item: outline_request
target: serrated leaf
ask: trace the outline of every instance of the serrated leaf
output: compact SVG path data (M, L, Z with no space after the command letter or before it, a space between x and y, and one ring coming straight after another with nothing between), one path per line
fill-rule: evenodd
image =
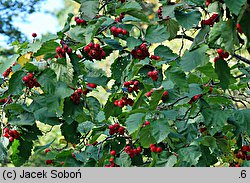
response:
M77 125L79 126L77 128L78 132L82 133L86 133L93 129L94 125L95 124L90 121L87 121L83 122Z
M166 78L174 83L175 85L184 90L187 90L188 86L188 83L187 82L185 73L183 71L176 67L169 67L165 72Z
M143 148L147 148L151 145L149 144L155 144L156 142L155 138L154 137L151 132L153 131L153 130L150 125L146 125L148 126L143 127L139 133L139 141L141 144Z
M126 126L129 133L130 134L134 133L137 130L141 127L144 122L145 114L143 113L134 113L136 114L131 114L126 120Z
M165 119L160 119L158 120L154 120L150 122L151 128L152 129L151 133L154 138L158 144L159 143L161 142L166 138L167 138L171 131L171 129L169 125L167 120Z
M61 127L61 130L62 134L65 138L65 140L71 143L72 143L76 144L80 142L80 138L81 134L78 132L77 131L78 123L76 122L71 123L70 125L66 123L63 123Z
M154 54L161 57L161 59L168 62L172 61L178 57L178 55L174 54L172 50L168 47L166 46L160 45L154 50Z
M146 41L153 43L158 43L162 42L166 40L170 37L170 35L165 26L159 25L151 25L147 28L145 37Z
M188 163L190 167L191 166L193 165L195 166L198 162L200 158L202 155L200 151L199 151L197 147L193 146L188 146L190 147L182 148L178 151L179 156L181 160Z
M167 28L167 32L168 31L170 35L169 40L171 40L175 38L177 34L177 31L178 33L180 27L178 23L175 19L170 19L165 22Z
M111 65L111 71L112 73L111 78L115 79L117 83L121 83L122 81L122 74L125 69L127 66L131 61L125 57L126 58L122 57L118 57Z
M25 73L22 71L18 71L16 72L15 72L12 76L9 81L9 88L8 92L11 94L16 95L18 95L22 93L25 86L23 82L22 81L23 76L25 76Z
M164 90L156 90L152 93L150 103L149 101L150 110L155 110L158 105L158 104L162 97Z
M237 35L236 27L232 19L227 21L221 21L215 24L211 30L209 36L209 43L212 44L216 44L221 45L222 48L227 51L231 53L233 53L234 49L234 45L238 45L239 43L239 41Z
M208 46L203 46L199 48L191 51L185 52L185 53L182 58L180 64L184 71L190 71L198 67L199 66L203 66L208 63L209 59L208 55L206 53Z
M133 47L136 47L142 44L142 41L139 39L137 39L133 37L129 37L126 39L127 45L127 47L131 50L135 48Z
M37 79L43 90L44 91L47 93L54 93L56 84L56 76L55 72L51 69L47 69L43 71L41 75L39 75L39 77Z
M1 141L0 143L0 162L2 162L6 159L7 155L7 150L3 145Z
M175 14L175 16L180 25L184 28L188 30L192 28L197 26L200 21L201 17L201 15L200 11L192 11L188 12L180 11L176 11Z
M132 164L131 159L127 153L123 152L122 152L119 157L119 158L116 159L116 164L117 164L122 167L130 167L131 164L131 162Z
M230 11L236 15L238 15L242 7L246 2L246 0L236 0L238 1L232 0L224 0L224 1L226 5L229 9Z
M100 104L98 100L94 97L90 96L92 97L87 97L86 100L87 107L94 119L96 117L100 110Z
M217 73L218 77L218 78L220 81L220 85L224 90L227 89L230 83L231 74L230 73L230 69L226 61L221 59L220 59L215 62L215 72Z
M99 1L94 0L91 0L87 1L81 1L80 11L84 14L82 15L85 20L90 20L94 18L98 13L99 5Z

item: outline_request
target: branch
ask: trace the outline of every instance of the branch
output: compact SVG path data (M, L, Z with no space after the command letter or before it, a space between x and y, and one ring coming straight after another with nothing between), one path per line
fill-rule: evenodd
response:
M174 38L184 39L183 38L193 42L194 40L195 39L191 37L186 35L178 35Z
M244 62L245 63L250 65L250 60L247 59L239 55L234 53L233 56L238 59Z

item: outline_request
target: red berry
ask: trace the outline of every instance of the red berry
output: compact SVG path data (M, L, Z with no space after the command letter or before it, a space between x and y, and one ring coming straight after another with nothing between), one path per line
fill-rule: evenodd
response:
M193 98L194 101L198 100L200 96L199 93L197 96L196 94Z
M73 152L72 154L72 157L75 158L76 158L76 156Z
M116 152L117 151L114 150L110 151L110 155L113 156L117 155L116 154Z
M124 82L124 84L122 84L126 87L129 87L130 86L130 82Z
M9 129L7 127L3 129L4 134L5 133L8 133L9 131Z
M157 152L157 147L153 146L151 147L150 148L151 152Z
M247 155L246 158L249 162L250 159L250 155Z
M116 32L119 34L121 34L123 31L123 29L121 28L117 28Z
M140 147L138 147L137 150L138 154L142 152L142 148Z
M236 26L239 33L242 34L243 32L243 31L240 24L238 23L237 22Z
M29 79L33 79L34 76L33 73L29 73L27 76Z
M96 84L92 83L88 83L87 86L91 88L96 88L98 86Z
M92 42L91 42L86 46L90 46L88 47L93 48L94 47L94 43Z
M127 30L123 29L122 32L123 35L126 35L127 34Z
M29 81L29 78L26 76L25 75L22 79L25 83Z
M49 159L47 160L46 161L46 165L52 164L53 162L53 161Z
M168 91L164 91L163 93L163 97L166 97L168 95Z
M117 106L122 108L123 106L124 108L124 104L125 105L123 100L119 100L117 103Z
M110 30L112 33L116 32L117 28L114 26L113 25L110 29Z
M35 37L33 38L37 37L37 34L36 33L32 33L32 37Z
M157 147L156 151L157 153L161 153L162 152L162 148L161 147Z
M247 152L249 147L247 145L243 145L241 149L242 152Z
M144 124L145 126L150 125L150 122L149 121L145 121Z
M7 138L9 138L10 134L9 136L9 133L4 133L3 136Z
M157 74L158 76L158 72L159 71L156 70L152 71L152 74L156 76Z
M89 46L85 46L84 49L85 52L89 53L91 49Z
M115 106L119 106L118 105L119 100L115 100L114 103Z
M48 149L45 149L45 153L47 153L51 151L50 148L46 148Z
M100 45L98 44L94 44L94 49L99 50L100 49Z
M153 76L153 72L151 71L150 71L146 74L150 77Z
M14 139L11 135L9 138L10 143L11 142L15 141L14 140Z
M109 161L109 162L113 164L114 162L114 158L110 158Z

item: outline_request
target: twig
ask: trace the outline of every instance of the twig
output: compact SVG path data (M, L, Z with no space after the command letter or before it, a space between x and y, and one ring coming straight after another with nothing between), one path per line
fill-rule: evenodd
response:
M250 65L250 60L248 60L248 59L243 57L239 55L234 53L233 56L238 59L244 62L245 63Z

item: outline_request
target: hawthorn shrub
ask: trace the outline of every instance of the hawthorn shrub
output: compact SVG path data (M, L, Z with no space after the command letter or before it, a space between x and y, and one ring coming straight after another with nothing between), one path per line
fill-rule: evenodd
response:
M16 54L1 63L0 71L3 75L0 79L1 89L0 103L2 108L1 121L0 160L5 167L9 162L16 166L22 166L32 154L47 157L43 165L56 166L126 167L133 166L143 167L168 166L184 167L231 166L250 166L250 112L248 108L250 95L250 62L249 57L250 47L249 10L250 2L246 0L206 0L158 1L154 3L138 0L75 0L80 6L78 15L70 14L63 29L55 35L48 35L38 39L36 33L32 34L34 41L22 43L14 42L13 45L16 49ZM38 125L45 124L52 128L58 126L66 144L63 148L55 146L53 141L45 145L35 145L40 137L47 135ZM95 67L99 62L110 64L110 75ZM177 51L172 49L178 47Z

